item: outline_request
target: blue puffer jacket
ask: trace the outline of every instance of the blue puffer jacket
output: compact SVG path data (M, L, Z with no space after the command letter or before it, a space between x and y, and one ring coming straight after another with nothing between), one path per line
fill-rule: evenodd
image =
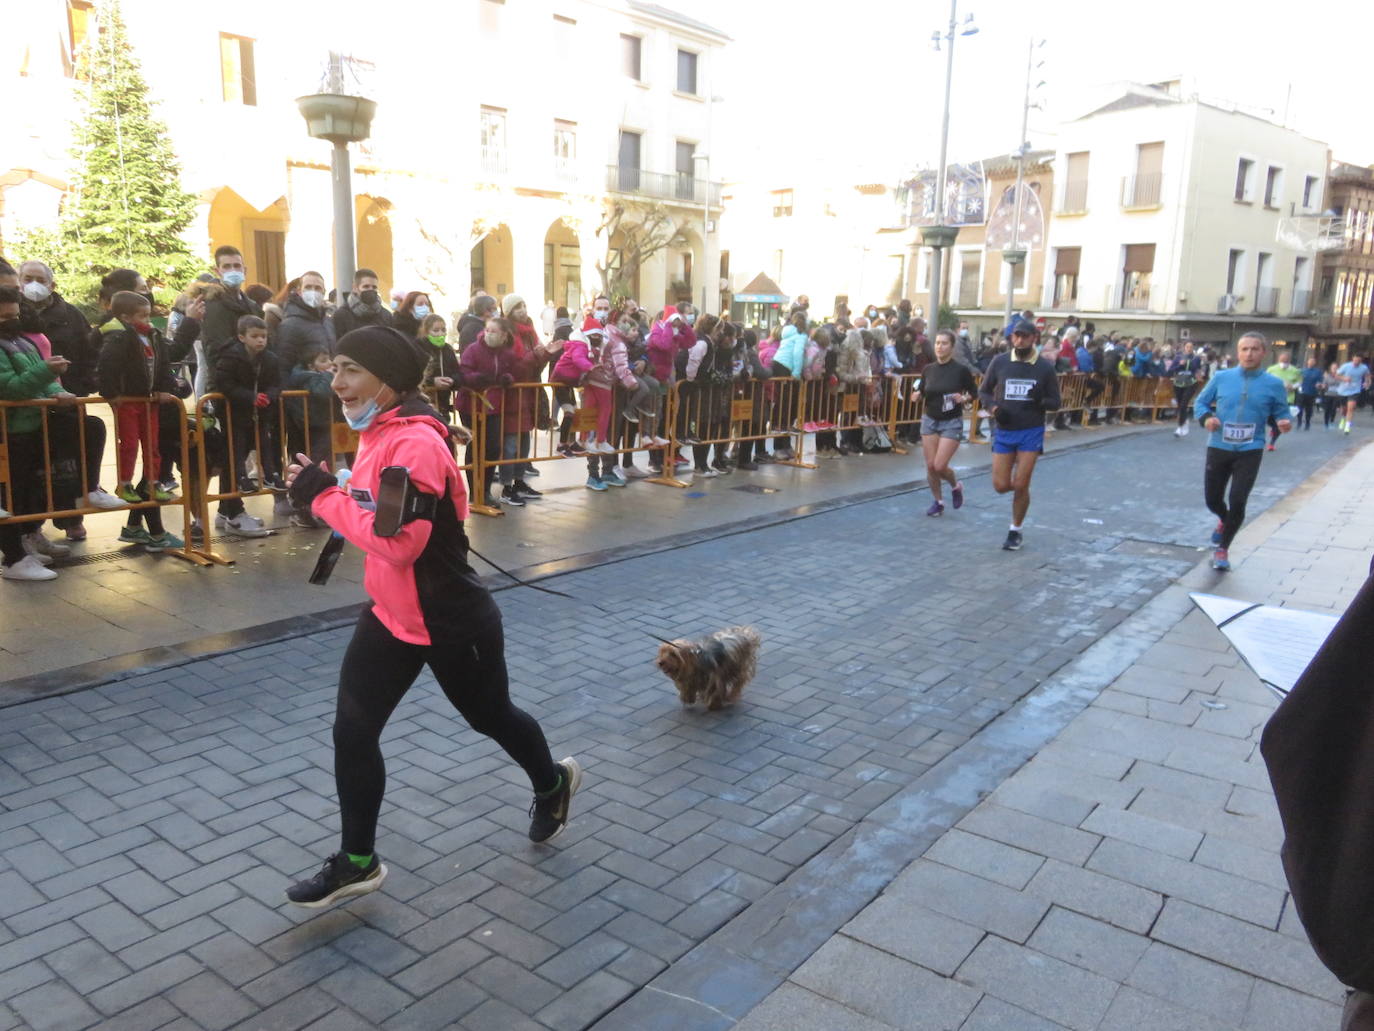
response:
M786 367L795 379L801 376L808 339L806 334L790 323L783 329L779 346L773 357L773 361Z

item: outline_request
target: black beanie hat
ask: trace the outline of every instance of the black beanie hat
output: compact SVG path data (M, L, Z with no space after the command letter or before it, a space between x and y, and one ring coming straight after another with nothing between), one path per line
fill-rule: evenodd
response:
M391 327L372 326L351 330L339 340L335 351L336 355L346 357L376 376L385 384L400 393L412 391L420 386L423 370L418 352L405 335Z

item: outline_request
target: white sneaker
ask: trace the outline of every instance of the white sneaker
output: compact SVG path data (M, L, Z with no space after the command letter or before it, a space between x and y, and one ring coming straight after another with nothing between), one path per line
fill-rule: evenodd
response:
M627 481L627 476L618 468L612 468L611 473L607 476L602 477L603 481L607 481L611 479L617 479L623 486Z
M638 466L632 464L622 470L623 475L627 476L632 479L643 479L649 477L651 474Z
M1190 429L1189 423L1185 421L1180 430L1180 436L1188 436Z
M3 507L0 507L0 519L10 518L11 514L8 510L3 509Z
M648 442L657 447L666 447L670 446L670 441L666 438L659 436L655 436Z
M102 488L98 487L85 495L85 501L90 506L103 509L112 509L124 507L125 502Z
M66 544L50 540L43 535L41 531L35 531L23 536L23 546L28 555L40 555L55 558L63 558L69 556L71 552L70 547Z
M573 405L567 403L560 405L560 413L566 415L574 415L575 409Z
M216 517L216 528L222 530L229 535L248 538L259 538L271 535L262 520L245 512L231 519L221 514Z
M30 554L18 562L4 566L0 573L0 577L10 580L25 581L45 581L57 578L57 573L45 567L38 556Z
M597 443L597 450L603 454L616 454L616 448L605 441Z
M713 478L721 475L719 471L713 468L708 467L706 470L696 470L694 475L704 478Z

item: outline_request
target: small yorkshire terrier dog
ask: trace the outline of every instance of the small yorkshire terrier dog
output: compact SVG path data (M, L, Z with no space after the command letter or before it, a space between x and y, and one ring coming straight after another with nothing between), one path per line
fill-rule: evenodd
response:
M682 703L688 705L700 700L705 702L707 709L714 711L736 701L755 673L761 638L755 627L736 626L720 630L696 640L681 638L660 645L656 662L659 668L675 683Z

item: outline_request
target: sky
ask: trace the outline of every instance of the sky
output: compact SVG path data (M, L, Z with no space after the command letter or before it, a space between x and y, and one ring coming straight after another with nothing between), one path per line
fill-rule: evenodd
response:
M1202 98L1226 101L1281 123L1305 134L1330 144L1337 160L1374 164L1374 119L1369 118L1368 56L1361 48L1374 38L1374 4L1363 0L1314 0L1301 4L1254 0L1244 5L1222 0L1164 0L1130 5L1102 0L958 0L958 21L971 12L979 32L956 40L949 146L951 162L1006 153L1017 147L1029 42L1043 39L1033 82L1045 81L1037 96L1044 110L1032 110L1029 136L1034 147L1053 147L1055 126L1110 98L1112 83L1185 78ZM718 94L712 177L728 179L770 168L776 178L810 171L833 180L837 161L853 165L849 181L891 182L899 172L937 163L946 55L932 51L930 36L949 25L948 0L858 0L821 4L812 0L786 5L750 0L691 0L690 13L733 37Z

